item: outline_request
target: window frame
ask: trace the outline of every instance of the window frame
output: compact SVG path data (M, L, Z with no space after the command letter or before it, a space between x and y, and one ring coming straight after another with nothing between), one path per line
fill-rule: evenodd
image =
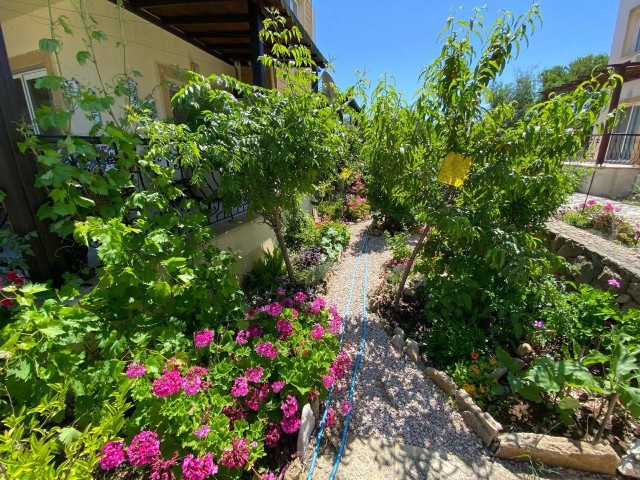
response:
M48 75L48 73L45 67L36 68L16 73L12 73L12 78L15 80L20 80L23 94L25 99L28 112L34 129L34 133L40 134L39 128L35 122L36 109L27 82L35 79L44 77ZM54 101L52 97L52 104Z

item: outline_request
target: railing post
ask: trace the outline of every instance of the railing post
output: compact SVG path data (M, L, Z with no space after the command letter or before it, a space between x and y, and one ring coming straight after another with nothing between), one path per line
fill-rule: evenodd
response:
M621 94L623 80L617 83L617 84L613 92L609 106L607 118L606 118L603 132L596 159L596 165L601 165L604 163L606 154L610 140L609 115L618 107ZM615 65L614 72L624 78L626 68L626 64Z
M8 56L0 23L0 187L7 195L4 202L13 232L20 235L36 232L38 236L30 240L34 256L25 258L29 265L29 272L32 279L40 281L61 277L67 266L65 257L61 254L59 237L51 233L48 228L37 216L37 209L47 199L42 191L34 187L36 168L33 158L20 154L17 148L19 135L16 129L19 121L17 97L9 64Z

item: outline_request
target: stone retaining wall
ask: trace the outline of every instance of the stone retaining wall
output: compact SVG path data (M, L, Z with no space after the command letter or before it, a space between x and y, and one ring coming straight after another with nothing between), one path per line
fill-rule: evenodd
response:
M577 272L567 272L567 276L578 284L587 284L605 290L615 291L617 294L616 301L624 311L630 308L640 308L640 260L633 250L614 243L582 229L572 226L560 221L551 221L546 224L549 239L548 246L551 251L563 257L577 268ZM608 282L612 277L620 283L620 288L610 286Z

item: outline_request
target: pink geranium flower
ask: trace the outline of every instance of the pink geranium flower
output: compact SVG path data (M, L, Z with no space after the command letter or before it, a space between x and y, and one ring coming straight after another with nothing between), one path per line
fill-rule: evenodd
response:
M263 356L272 360L276 358L278 354L278 349L277 345L273 345L271 341L267 342L263 342L258 344L255 350L259 355Z
M324 330L323 326L319 323L315 323L313 328L310 333L311 338L316 341L321 339L324 334Z
M117 467L125 461L125 451L123 442L118 442L112 441L106 443L103 448L101 458L99 463L102 470L109 470Z
M183 378L178 370L172 370L165 373L153 381L152 388L155 395L160 398L167 397L179 392L181 390L183 383Z
M207 477L216 474L218 470L218 466L213 461L212 453L208 453L203 457L196 457L192 454L185 457L182 464L182 470L185 480L203 480Z
M160 443L156 432L148 431L142 431L133 438L126 453L129 461L133 466L140 466L152 463L155 458L159 456L160 452Z
M214 334L211 330L205 329L201 331L194 334L194 342L196 348L203 348L209 346L213 340Z
M125 372L128 378L132 379L142 377L146 373L147 369L145 365L140 364L138 360L134 360L133 362L129 364Z

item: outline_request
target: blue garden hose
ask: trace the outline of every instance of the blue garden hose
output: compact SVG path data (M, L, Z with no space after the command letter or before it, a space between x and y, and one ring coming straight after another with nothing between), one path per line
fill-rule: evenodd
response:
M342 346L347 326L347 321L353 297L356 273L359 269L360 264L363 254L365 255L365 273L362 296L363 300L363 338L354 367L349 396L349 401L353 404L353 395L358 368L361 360L366 340L366 288L368 269L368 259L369 237L368 233L365 233L362 247L358 255L358 259L352 273L349 295L346 308L343 317L343 326L340 339L340 346ZM313 455L310 464L307 480L311 480L319 452L322 436L324 432L326 422L326 418L331 400L333 389L333 384L329 390L319 428L316 438L316 442ZM347 432L351 411L349 411L345 417L345 424L341 442L330 479L333 480L341 459Z

